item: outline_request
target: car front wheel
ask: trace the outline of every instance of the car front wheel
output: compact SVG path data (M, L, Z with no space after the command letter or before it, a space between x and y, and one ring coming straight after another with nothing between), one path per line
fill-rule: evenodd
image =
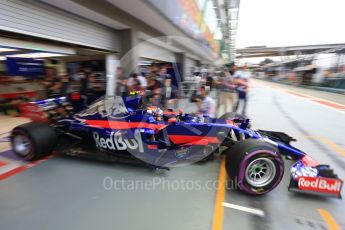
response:
M284 172L284 163L281 156L275 147L260 140L248 139L237 143L233 147L228 150L226 158L226 169L230 179L238 184L240 190L248 194L255 195L261 195L267 193L275 188L281 182Z

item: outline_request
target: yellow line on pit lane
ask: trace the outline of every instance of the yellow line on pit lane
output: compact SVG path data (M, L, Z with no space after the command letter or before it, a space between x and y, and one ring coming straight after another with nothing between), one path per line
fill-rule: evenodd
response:
M226 176L225 163L225 159L226 158L222 157L220 165L218 180L219 182L217 191L216 196L214 211L213 220L212 230L222 230L223 219L224 211L223 204L222 206L225 196L225 192Z
M328 229L331 230L340 230L340 228L333 218L330 213L325 210L321 209L318 209L318 211L321 216L328 226Z
M329 139L325 137L317 136L308 136L307 138L319 140L323 143L325 144L333 150L342 156L345 157L345 150L341 147L333 142Z

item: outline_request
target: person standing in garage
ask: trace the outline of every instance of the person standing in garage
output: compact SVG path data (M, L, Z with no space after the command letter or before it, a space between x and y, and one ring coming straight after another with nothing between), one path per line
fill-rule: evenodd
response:
M164 109L165 108L167 104L167 99L170 99L171 96L173 96L172 87L172 79L171 75L167 73L167 69L165 65L161 66L160 70L156 76L156 80L160 82L160 83L163 87L161 90L161 96L160 94L161 100L160 98L161 105ZM168 96L169 98L166 97Z
M162 85L165 85L165 79L170 78L172 77L167 73L167 68L164 66L162 66L159 71L157 75L156 79L161 82Z
M218 87L220 91L220 96L218 102L218 116L220 116L220 114L222 104L224 109L223 113L231 112L235 111L236 103L236 86L233 79L232 75L230 71L233 71L236 67L234 64L229 71L226 67L223 73L223 75L220 80L217 81L219 87Z
M126 94L126 90L127 80L125 78L124 72L122 68L121 67L117 67L116 72L116 83L115 95L120 96L125 96Z
M234 82L237 86L237 91L238 99L236 105L236 109L235 107L236 112L238 112L240 104L242 104L242 110L241 114L244 116L246 116L247 96L249 88L249 84L250 74L247 69L247 65L243 65L240 70L236 71L234 74Z
M56 74L56 69L51 67L47 67L49 68L46 68L46 76L42 82L43 86L45 90L45 97L47 97L47 98L59 93L61 88L62 84Z
M61 86L59 94L62 95L67 94L72 92L71 85L70 76L68 74L64 73L63 73L60 78L62 79L60 79L61 83Z
M153 73L151 73L148 77L148 83L147 92L146 97L147 95L147 101L152 105L159 106L161 103L161 98L163 85L156 79L156 75Z
M79 82L80 86L79 84L79 90L80 94L85 94L87 90L88 82L88 76L86 72L82 66L80 66L76 75L77 80L76 78L76 80Z
M170 104L174 109L177 109L178 99L177 100L178 93L176 87L172 84L172 80L170 75L168 73L166 76L164 88L165 107L163 108L168 109L169 109Z
M202 114L204 116L214 117L215 113L215 104L213 99L209 96L209 92L206 88L205 86L201 86L199 90L201 98L197 98L196 100L198 109L198 113Z
M137 84L139 81L139 85L142 90L145 91L147 86L147 82L146 78L142 76L137 74L138 73L132 73L131 77L128 79L127 84L128 92L130 92L134 90L134 88L138 88L138 84ZM138 82L135 81L138 80Z

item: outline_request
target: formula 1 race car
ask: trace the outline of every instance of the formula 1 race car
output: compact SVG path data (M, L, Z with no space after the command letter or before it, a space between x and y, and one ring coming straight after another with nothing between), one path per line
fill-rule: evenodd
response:
M68 96L27 103L23 105L21 109L24 115L31 118L35 121L17 126L11 131L11 141L14 153L27 160L37 160L53 152L76 156L87 157L110 161L120 161L128 163L135 163L151 167L168 169L169 167L197 162L212 158L214 153L221 152L226 156L225 165L228 176L231 180L235 180L243 192L254 195L264 194L274 189L281 182L284 172L284 162L282 156L295 161L290 170L291 178L289 190L294 191L341 197L342 182L328 165L320 165L304 152L294 147L289 143L295 140L286 133L251 129L249 119L232 113L228 113L219 118L206 117L196 114L185 114L181 111L175 112L171 110L163 111L159 108L154 106L143 106L141 98L137 96L119 97L104 97L91 102L78 94L72 94Z

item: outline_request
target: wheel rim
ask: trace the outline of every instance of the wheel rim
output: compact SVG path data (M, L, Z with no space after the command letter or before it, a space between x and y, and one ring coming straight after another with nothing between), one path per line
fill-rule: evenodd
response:
M23 135L16 135L13 139L13 147L15 152L24 157L30 153L31 149L31 145L30 141L27 136Z
M251 186L256 187L263 187L271 183L273 180L275 176L276 172L276 167L274 163L271 159L267 158L259 158L254 160L247 166L245 174L245 178L246 180Z

